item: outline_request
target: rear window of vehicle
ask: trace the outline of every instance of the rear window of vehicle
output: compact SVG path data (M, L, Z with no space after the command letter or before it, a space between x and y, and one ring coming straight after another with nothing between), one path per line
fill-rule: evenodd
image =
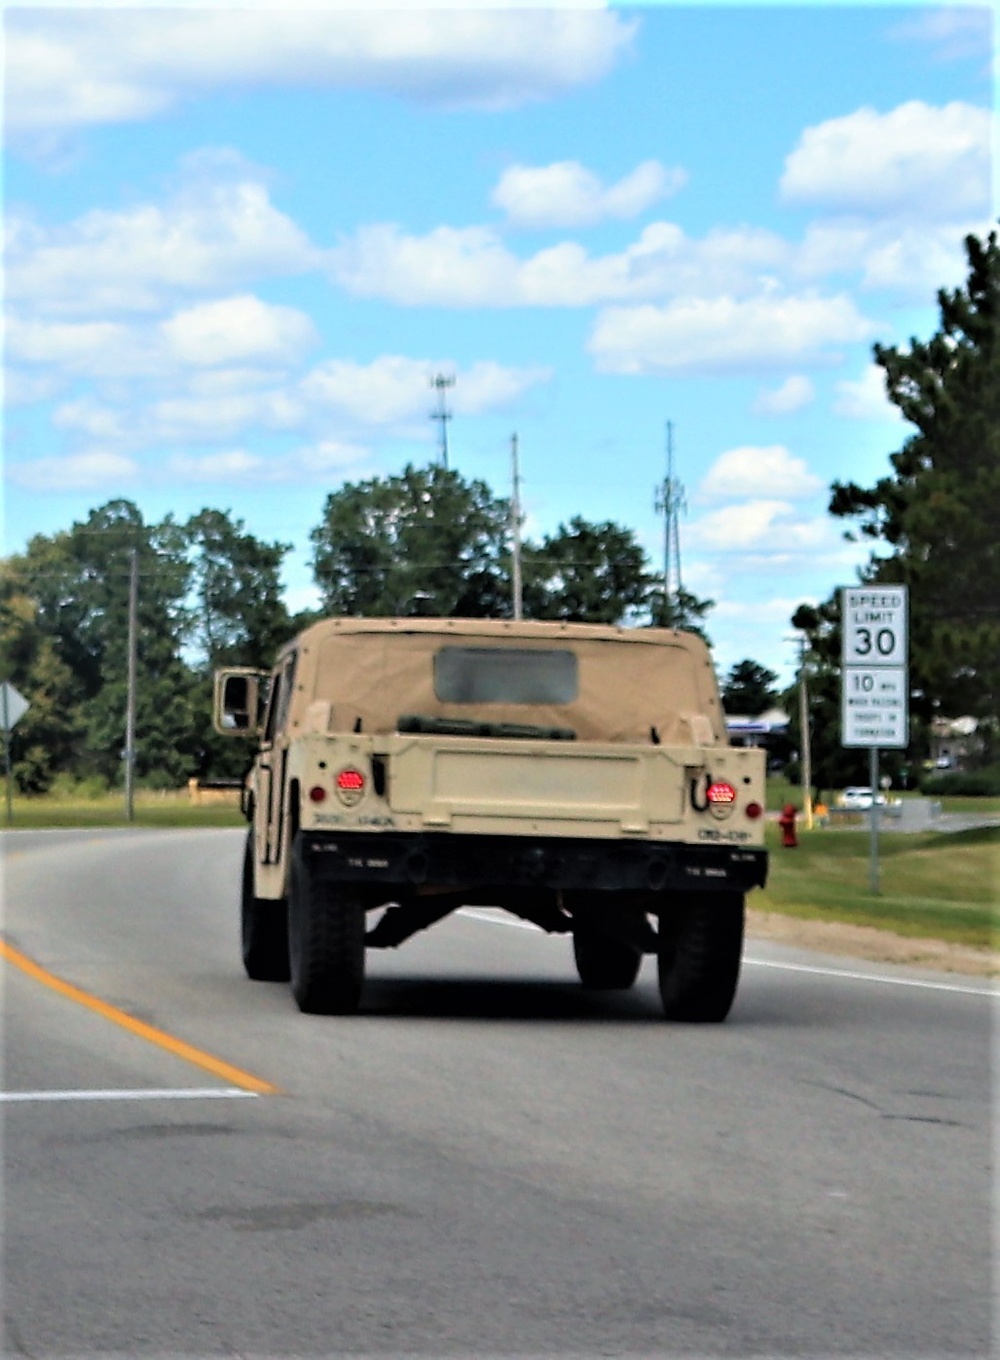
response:
M434 661L434 686L437 700L448 703L566 704L576 700L578 693L578 664L576 654L570 650L538 649L444 647L437 652Z

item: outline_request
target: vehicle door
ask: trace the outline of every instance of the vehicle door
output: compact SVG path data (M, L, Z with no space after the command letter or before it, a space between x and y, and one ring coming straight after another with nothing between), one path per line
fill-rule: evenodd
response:
M273 674L258 764L258 803L255 821L258 855L264 864L277 864L282 857L285 828L285 789L288 754L288 716L293 690L296 655L293 651L284 658Z

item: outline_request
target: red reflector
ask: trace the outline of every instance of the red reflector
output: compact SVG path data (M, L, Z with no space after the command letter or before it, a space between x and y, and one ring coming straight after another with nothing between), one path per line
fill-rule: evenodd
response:
M338 789L347 792L360 792L364 790L365 780L363 774L356 769L346 768L337 773L336 782Z
M750 802L745 809L745 814L747 818L755 820L762 816L764 809L758 802Z
M725 805L734 803L736 799L736 790L730 783L719 781L710 785L706 792L707 801L714 805Z
M326 790L321 786L316 785L309 789L309 797L312 802L317 803L324 801L327 795Z

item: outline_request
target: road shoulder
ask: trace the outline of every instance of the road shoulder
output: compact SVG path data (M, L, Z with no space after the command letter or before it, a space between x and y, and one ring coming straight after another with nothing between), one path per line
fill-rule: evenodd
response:
M909 937L871 927L833 921L815 921L749 908L747 914L747 934L750 939L768 940L825 953L862 959L931 968L940 971L987 977L1000 976L1000 957L995 951L976 949L939 940Z

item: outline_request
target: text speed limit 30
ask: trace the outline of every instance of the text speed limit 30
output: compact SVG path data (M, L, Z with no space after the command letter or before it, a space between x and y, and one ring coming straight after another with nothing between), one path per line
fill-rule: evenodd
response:
M907 662L907 589L901 586L843 588L843 662L845 666L876 667L880 666L893 667L905 666Z

